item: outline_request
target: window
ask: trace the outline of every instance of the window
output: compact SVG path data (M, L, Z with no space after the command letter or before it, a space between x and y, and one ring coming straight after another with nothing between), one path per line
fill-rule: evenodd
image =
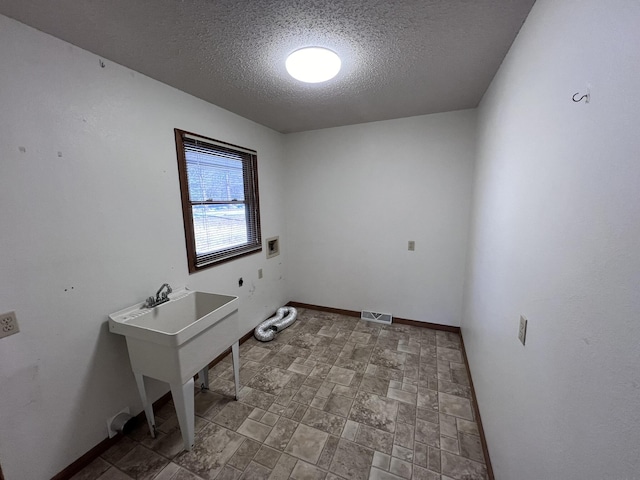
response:
M261 251L261 241L258 196L256 151L251 150L175 129L178 164L189 271L194 272L234 258Z

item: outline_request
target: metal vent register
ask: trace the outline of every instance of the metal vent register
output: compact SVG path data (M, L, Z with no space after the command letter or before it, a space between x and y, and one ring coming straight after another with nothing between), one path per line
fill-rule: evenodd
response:
M392 322L392 315L388 313L382 313L363 310L361 313L361 319L368 321L378 322L376 323L391 324Z

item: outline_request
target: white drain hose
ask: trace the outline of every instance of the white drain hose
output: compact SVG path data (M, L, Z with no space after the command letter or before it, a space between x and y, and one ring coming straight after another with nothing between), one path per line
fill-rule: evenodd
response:
M272 340L278 332L283 330L292 324L296 320L297 314L297 310L293 307L286 307L286 306L278 309L275 316L264 321L255 328L254 333L255 338L262 342L266 342Z

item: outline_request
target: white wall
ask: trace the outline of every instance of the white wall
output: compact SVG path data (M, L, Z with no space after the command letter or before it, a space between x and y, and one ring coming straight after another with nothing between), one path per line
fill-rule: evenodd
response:
M0 312L16 310L21 332L0 341L0 463L7 479L41 479L51 477L106 437L105 419L128 405L137 413L142 410L128 362L124 338L109 333L106 328L107 314L145 299L163 283L241 296L242 331L248 331L287 300L283 278L286 250L276 259L267 261L263 252L190 276L187 269L173 130L174 126L258 150L263 236L285 235L283 214L282 135L110 62L101 69L98 57L0 15L0 286ZM168 389L164 385L151 382L154 399ZM265 279L257 280L257 268L264 267ZM246 280L243 289L236 285L240 275Z
M461 307L475 143L475 111L468 110L306 132L287 135L285 139L287 170L287 274L290 300L357 311L365 309L390 313L398 317L458 326L462 313ZM406 247L409 240L416 241L416 250L410 253Z
M497 480L577 479L640 479L640 289L640 49L640 3L633 1L566 0L538 0L479 108L478 154L463 334ZM527 344L523 347L517 340L519 314L529 317ZM586 83L592 84L590 104L571 102L574 92L584 92Z

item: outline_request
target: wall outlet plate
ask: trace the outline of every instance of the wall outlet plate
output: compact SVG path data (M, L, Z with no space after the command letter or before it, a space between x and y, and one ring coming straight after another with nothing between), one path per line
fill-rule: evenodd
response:
M261 268L259 269L258 270L258 279L262 279L263 277L263 269Z
M6 337L15 334L19 332L19 328L15 312L11 311L0 315L0 338Z
M408 250L411 251L415 251L415 241L408 241Z
M527 326L528 321L522 314L520 317L519 328L518 337L522 344L525 345Z

